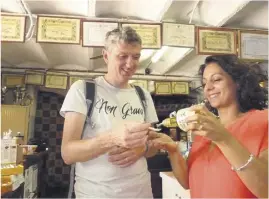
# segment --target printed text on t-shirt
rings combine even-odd
[[[118,106],[114,105],[110,105],[108,101],[102,98],[96,102],[95,107],[95,108],[99,110],[99,114],[103,109],[106,114],[111,114],[115,117],[116,112],[118,108]],[[142,112],[144,112],[142,108],[135,108],[128,102],[122,106],[121,111],[122,118],[125,119],[128,117],[126,116],[137,115],[141,115],[145,114]]]

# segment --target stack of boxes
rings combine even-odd
[[[23,144],[23,140],[20,138],[16,137],[14,138],[2,139],[1,142],[1,164],[18,164],[22,162],[23,160],[23,148],[19,146]]]
[[[14,138],[10,137],[6,137],[2,139],[1,140],[1,195],[7,192],[16,190],[24,181],[24,177],[23,174],[24,170],[23,163],[23,148],[19,146],[23,144],[23,140],[21,138],[17,137]]]

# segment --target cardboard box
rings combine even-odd
[[[10,147],[9,147],[10,145],[6,143],[1,143],[1,163],[4,164],[9,163],[10,159]]]
[[[14,145],[22,145],[23,143],[23,139],[21,138],[17,138],[17,137],[13,139],[1,139],[1,143],[3,144]]]
[[[18,164],[22,162],[23,160],[23,149],[18,145],[10,145],[10,159],[11,163],[15,163]]]
[[[18,164],[22,162],[23,160],[23,150],[20,146],[23,142],[23,140],[21,139],[2,139],[1,142],[1,163],[4,164],[14,164],[12,163]]]

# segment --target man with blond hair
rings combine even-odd
[[[73,84],[67,94],[61,109],[60,113],[65,119],[62,144],[62,157],[66,164],[76,164],[75,193],[77,198],[152,198],[152,193],[150,175],[147,166],[146,158],[155,154],[156,150],[147,145],[147,135],[150,125],[158,121],[157,116],[152,99],[149,92],[143,89],[144,97],[145,95],[146,106],[143,106],[136,90],[133,86],[128,83],[130,79],[135,73],[139,63],[142,42],[136,31],[129,27],[118,28],[107,33],[105,40],[105,47],[103,50],[103,57],[108,69],[104,77],[99,77],[94,80],[96,86],[95,99],[92,104],[93,108],[91,117],[87,118],[88,110],[91,103],[87,103],[85,81],[79,80]]]

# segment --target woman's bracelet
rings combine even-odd
[[[231,169],[234,171],[241,171],[243,169],[254,159],[254,155],[252,154],[250,154],[249,158],[246,163],[238,168],[236,168],[232,166]]]

